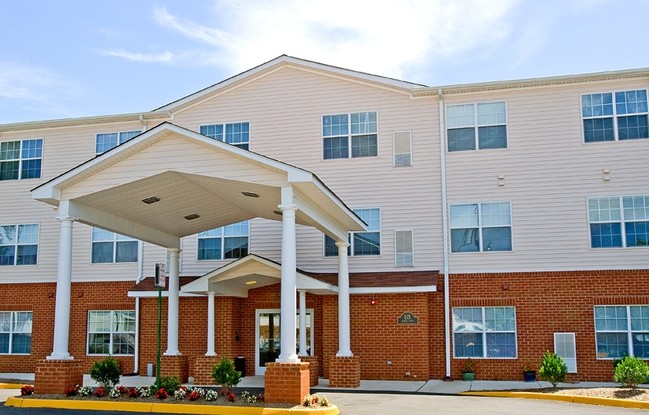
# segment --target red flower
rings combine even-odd
[[[34,393],[34,387],[31,385],[26,385],[22,387],[21,388],[21,394],[22,396],[26,396],[33,395]]]
[[[236,399],[236,395],[232,392],[228,392],[227,396],[227,400],[230,402],[234,402]]]
[[[104,397],[106,393],[103,387],[100,386],[95,390],[94,395],[94,396],[99,397]]]
[[[162,400],[166,399],[170,396],[164,388],[161,388],[156,392],[155,397],[156,398]]]
[[[129,397],[134,398],[136,398],[140,396],[141,394],[140,390],[134,387],[130,389],[129,388],[128,393]]]
[[[196,391],[192,391],[188,396],[187,394],[187,399],[191,401],[194,401],[201,397],[200,396],[199,392],[195,390]]]
[[[125,394],[129,393],[128,387],[127,389],[126,387],[121,385],[116,387],[117,391],[121,394]]]
[[[64,393],[64,394],[69,397],[77,395],[78,391],[76,387],[77,386],[73,386],[65,388]]]

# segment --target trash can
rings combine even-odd
[[[241,372],[241,376],[244,377],[246,376],[246,372],[245,357],[241,356],[237,356],[234,360],[235,371],[236,370],[240,372]]]

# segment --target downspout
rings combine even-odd
[[[136,296],[135,303],[135,334],[134,357],[134,373],[139,374],[139,333],[140,311],[140,298]],[[144,271],[144,263],[143,258],[144,250],[143,241],[138,241],[138,257],[136,283],[142,282]],[[147,126],[141,113],[138,119],[142,125],[142,132],[147,131]]]
[[[450,323],[450,296],[448,255],[449,249],[447,198],[446,171],[446,159],[445,118],[443,92],[442,89],[438,89],[439,105],[440,150],[440,170],[442,214],[443,240],[443,262],[444,294],[444,310],[445,332],[445,379],[451,380],[451,364]]]

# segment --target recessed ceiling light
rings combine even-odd
[[[249,281],[248,281],[244,284],[249,285],[253,285],[257,283],[257,281],[253,280]]]
[[[141,200],[146,204],[152,204],[157,202],[161,199],[155,196],[151,196],[153,197],[149,197]]]
[[[195,213],[194,214],[190,214],[186,216],[183,217],[188,220],[192,220],[196,219],[200,217],[201,216]]]
[[[242,192],[241,192],[244,196],[256,198],[259,198],[259,195],[253,192],[249,192],[246,191]]]

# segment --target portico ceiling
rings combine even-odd
[[[257,217],[281,221],[282,189],[289,189],[293,196],[291,200],[297,208],[296,223],[315,227],[337,240],[346,241],[348,231],[362,230],[365,224],[329,189],[312,173],[288,164],[211,139],[169,123],[164,123],[101,155],[92,159],[32,190],[33,198],[59,207],[60,214],[71,216],[80,222],[99,227],[169,248],[177,248],[181,237]]]

